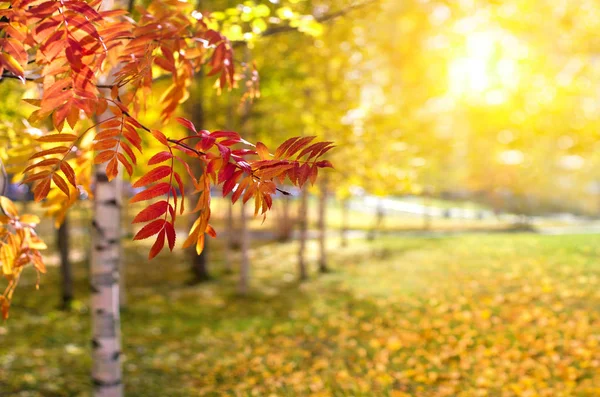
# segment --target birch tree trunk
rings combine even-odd
[[[123,396],[121,357],[119,301],[119,280],[120,232],[120,215],[121,205],[120,178],[116,178],[109,182],[105,172],[104,165],[100,164],[95,166],[95,187],[92,235],[92,251],[90,272],[92,293],[91,298],[92,326],[92,376],[95,397],[119,397]]]
[[[301,198],[299,210],[299,242],[298,263],[299,279],[302,281],[308,279],[306,263],[305,260],[305,256],[307,237],[307,217],[308,191],[306,185],[301,192]]]
[[[250,241],[250,237],[247,225],[247,221],[246,206],[242,203],[240,206],[240,225],[241,251],[240,274],[238,289],[238,293],[242,295],[246,295],[249,289],[250,271],[249,251]]]
[[[324,175],[321,180],[320,186],[319,209],[318,221],[319,233],[319,273],[326,273],[329,271],[327,263],[326,238],[326,222],[328,194],[328,183],[327,179]]]
[[[94,195],[92,217],[90,270],[92,331],[92,377],[94,397],[123,397],[120,322],[120,289],[119,278],[121,250],[121,216],[122,180],[120,175],[109,182],[105,169],[106,164],[97,164],[94,168]],[[107,10],[126,7],[125,1],[113,0],[102,1],[101,8]],[[119,68],[118,66],[106,76],[101,76],[100,83],[112,83]],[[98,123],[114,115],[109,110],[98,117]]]
[[[56,234],[57,238],[57,247],[60,257],[60,267],[62,279],[62,297],[61,307],[65,310],[70,308],[73,298],[73,279],[72,268],[69,256],[70,251],[69,220],[67,215],[63,221]]]

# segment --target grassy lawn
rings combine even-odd
[[[235,276],[221,273],[222,261],[218,247],[212,250],[217,281],[199,286],[187,286],[188,270],[183,256],[162,255],[149,264],[145,258],[147,249],[130,243],[126,246],[129,307],[123,312],[124,370],[127,396],[258,395],[423,396],[600,396],[600,236],[540,236],[529,234],[499,234],[436,238],[385,238],[371,244],[355,240],[343,251],[330,242],[333,272],[298,285],[295,276],[296,244],[263,244],[253,249],[253,294],[243,298],[235,295]],[[0,326],[0,396],[89,396],[89,321],[85,265],[77,263],[77,293],[80,299],[70,313],[55,310],[59,300],[57,268],[51,268],[36,292],[34,276],[26,278],[18,289],[9,321]]]

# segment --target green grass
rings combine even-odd
[[[436,238],[385,238],[371,244],[354,240],[346,250],[330,244],[332,273],[320,276],[312,272],[310,281],[300,284],[296,280],[296,244],[262,244],[252,249],[252,293],[245,298],[235,295],[235,275],[224,275],[220,249],[213,249],[213,270],[219,280],[200,286],[187,286],[188,272],[184,256],[162,254],[150,264],[145,259],[147,247],[126,243],[129,306],[122,314],[126,391],[128,396],[308,395],[363,396],[384,395],[465,396],[488,395],[594,396],[600,394],[600,236],[541,236],[530,234],[497,234]],[[89,320],[85,266],[77,263],[77,295],[79,299],[71,313],[56,311],[59,299],[57,268],[51,268],[36,292],[34,277],[26,277],[16,294],[9,321],[0,327],[0,396],[89,396]],[[310,270],[315,270],[316,245],[309,244]]]

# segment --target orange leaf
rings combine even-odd
[[[95,158],[94,161],[95,164],[100,164],[105,162],[113,158],[114,156],[114,152],[112,151],[104,151],[99,153],[98,153]]]
[[[129,176],[130,176],[133,174],[133,170],[134,171],[132,166],[127,159],[122,153],[117,153],[117,157],[119,162],[121,162],[125,168]]]
[[[28,176],[24,179],[22,183],[27,183],[39,180],[47,177],[51,174],[50,171],[45,170],[38,173],[32,174]]]
[[[68,185],[62,177],[61,177],[56,173],[52,175],[52,179],[58,188],[63,192],[70,198],[70,193]]]
[[[152,133],[152,134],[158,141],[164,145],[168,145],[168,141],[166,137],[162,132],[157,130],[153,130]]]
[[[27,167],[23,170],[23,174],[24,173],[31,170],[35,168],[47,166],[51,166],[55,165],[60,162],[60,160],[56,158],[50,158],[38,162]]]
[[[52,135],[48,135],[37,138],[37,141],[42,142],[72,142],[78,138],[78,136],[73,134],[50,134]]]
[[[51,180],[51,178],[44,178],[33,188],[34,198],[35,201],[38,202],[46,198],[50,190]]]
[[[38,152],[30,157],[30,160],[48,155],[55,154],[61,154],[69,152],[69,148],[65,146],[58,146],[60,147],[56,147]]]
[[[67,161],[63,161],[62,163],[61,161],[60,167],[67,179],[72,185],[73,187],[77,187],[76,178],[75,173],[73,169]]]
[[[106,167],[106,174],[108,178],[109,182],[110,181],[115,178],[118,174],[118,161],[116,157],[113,157],[108,163]]]
[[[212,226],[208,224],[205,231],[207,234],[213,238],[216,238],[217,236],[217,234],[215,230]]]
[[[268,160],[270,156],[267,147],[261,142],[257,142],[256,147],[257,152],[261,160]]]

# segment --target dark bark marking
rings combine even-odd
[[[122,380],[118,379],[114,381],[109,382],[94,378],[93,377],[92,381],[95,387],[99,388],[112,387],[119,386],[122,384]]]
[[[108,338],[112,338],[116,337],[116,320],[112,313],[110,314],[105,313],[103,314],[97,314],[97,324],[95,328],[96,333],[95,337]]]
[[[92,285],[99,287],[102,286],[106,287],[111,286],[116,282],[114,275],[112,272],[106,272],[108,273],[95,274],[91,276],[91,281]]]
[[[117,200],[113,198],[114,199],[105,200],[100,203],[108,206],[112,206],[120,208],[120,205]]]
[[[105,182],[109,182],[108,176],[104,173],[103,172],[99,172],[95,174],[95,176],[96,182],[100,183]]]

